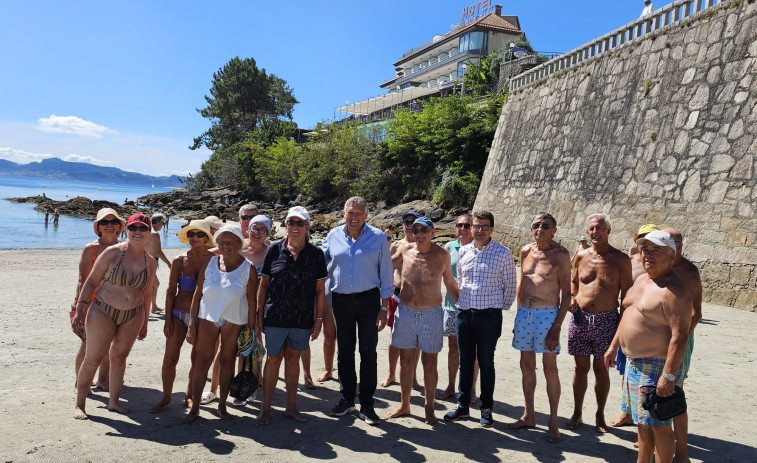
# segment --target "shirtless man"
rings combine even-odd
[[[646,273],[643,266],[643,263],[639,249],[636,243],[639,239],[644,237],[648,233],[655,230],[659,230],[658,226],[654,224],[647,224],[640,227],[637,233],[634,237],[634,244],[628,249],[628,255],[631,260],[632,273],[632,277],[634,281],[641,275]],[[621,414],[614,420],[609,423],[611,427],[621,427],[634,424],[630,413],[621,405]],[[618,348],[616,361],[617,363],[616,368],[621,376],[624,376],[626,361],[625,356],[620,348]]]
[[[597,403],[597,409],[595,417],[595,429],[599,432],[607,432],[604,413],[610,385],[609,373],[604,364],[603,357],[614,336],[620,317],[618,310],[619,298],[624,298],[632,283],[630,259],[626,254],[610,245],[608,240],[611,229],[610,221],[604,214],[591,214],[587,220],[587,234],[592,243],[592,247],[579,252],[574,265],[571,286],[572,297],[570,307],[572,315],[569,327],[569,335],[568,352],[575,357],[575,369],[573,381],[574,402],[575,406],[573,414],[566,424],[567,429],[577,429],[582,423],[582,409],[586,391],[589,370],[593,368],[595,379],[595,392]],[[594,356],[593,364],[590,356]]]
[[[159,259],[165,262],[170,270],[171,264],[162,250],[161,244],[160,231],[163,227],[164,217],[162,214],[156,214],[151,217],[152,225],[152,230],[148,239],[145,247],[148,253],[159,263]],[[157,306],[157,292],[160,284],[156,271],[153,287],[152,306],[151,313],[158,313],[163,311],[163,309]]]
[[[400,299],[391,336],[391,345],[400,349],[400,370],[401,404],[398,408],[389,414],[389,419],[410,414],[410,398],[412,381],[415,371],[416,349],[420,347],[424,374],[425,396],[425,421],[428,425],[438,422],[433,409],[438,376],[437,367],[437,356],[443,345],[443,315],[441,285],[442,280],[447,291],[456,302],[458,298],[458,287],[452,272],[449,253],[443,248],[433,243],[434,227],[433,223],[428,217],[420,217],[413,222],[412,232],[415,236],[414,242],[402,245],[399,255],[393,262],[395,268],[401,268]]]
[[[412,232],[412,226],[415,220],[420,217],[420,214],[414,211],[409,211],[402,216],[403,224],[402,224],[404,235],[402,240],[390,242],[390,250],[393,261],[397,260],[402,247],[407,244],[414,242],[414,236]],[[394,294],[389,302],[387,324],[388,329],[393,329],[394,315],[399,302],[399,297],[402,267],[394,267]],[[387,387],[396,382],[395,372],[400,356],[400,350],[390,344],[388,347],[388,373],[386,377],[380,384],[383,387]],[[417,390],[421,390],[414,373],[413,378],[413,388]],[[416,366],[421,353],[420,349],[417,349],[415,362]]]
[[[626,373],[624,377],[623,401],[638,425],[639,450],[637,462],[651,462],[654,452],[657,462],[668,463],[673,460],[675,445],[673,432],[671,428],[672,420],[664,421],[655,420],[641,405],[645,391],[641,386],[656,386],[657,395],[667,397],[675,393],[675,387],[682,385],[684,365],[682,361],[684,356],[692,318],[693,304],[686,285],[673,271],[673,264],[676,252],[676,245],[668,233],[656,229],[638,240],[646,272],[637,279],[623,300],[624,314],[612,343],[605,353],[604,359],[607,369],[615,364],[616,347],[620,346],[627,357]]]
[[[684,366],[683,379],[687,378],[694,345],[694,329],[702,318],[702,285],[699,270],[694,264],[682,256],[683,238],[681,233],[673,228],[666,228],[662,230],[668,233],[676,244],[676,251],[673,263],[673,271],[686,285],[693,302],[693,312],[689,330],[688,342],[683,361]],[[675,462],[690,462],[687,449],[688,437],[688,414],[685,413],[674,418],[673,427],[676,441],[675,456]],[[683,387],[683,380],[680,386]]]
[[[581,236],[578,241],[578,245],[577,246],[574,254],[572,258],[571,259],[571,266],[574,263],[579,252],[590,247],[588,243],[588,240],[586,236]]]
[[[534,395],[536,384],[536,353],[543,354],[543,367],[546,380],[550,411],[548,441],[554,443],[560,440],[557,412],[561,390],[557,366],[557,356],[560,351],[559,339],[561,327],[570,304],[570,287],[571,275],[570,254],[568,250],[553,240],[557,227],[555,218],[547,213],[539,213],[531,221],[531,232],[536,241],[523,247],[520,254],[521,270],[521,279],[517,294],[518,302],[518,311],[515,322],[512,346],[520,351],[520,363],[525,404],[523,416],[515,422],[507,425],[508,429],[533,428],[536,424],[534,406]]]

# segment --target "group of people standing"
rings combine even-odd
[[[607,216],[597,213],[587,218],[588,247],[580,246],[572,260],[568,250],[554,240],[558,223],[549,213],[536,214],[529,225],[534,241],[520,249],[520,284],[511,250],[491,239],[495,224],[491,212],[477,211],[456,218],[457,239],[442,247],[434,244],[434,221],[411,210],[403,216],[404,237],[390,244],[384,232],[367,224],[368,206],[362,197],[351,197],[344,205],[344,224],[332,229],[320,248],[309,243],[310,214],[300,206],[288,210],[283,240],[271,243],[272,221],[246,205],[240,209],[240,223],[228,223],[215,230],[207,221],[192,221],[179,232],[179,240],[191,247],[172,261],[166,297],[163,396],[151,411],[158,412],[170,403],[179,355],[184,339],[193,345],[185,402],[190,409],[185,422],[197,418],[210,365],[216,363],[220,385],[218,416],[230,419],[225,405],[234,370],[239,332],[247,328],[266,343],[267,357],[263,375],[263,397],[258,423],[267,424],[271,419],[271,402],[281,364],[285,365],[286,417],[305,422],[296,402],[300,361],[305,353],[309,370],[309,343],[324,330],[326,370],[319,380],[331,379],[335,344],[342,396],[329,413],[340,417],[360,407],[359,418],[374,426],[382,421],[373,408],[378,366],[377,353],[378,333],[390,324],[390,371],[382,386],[394,381],[392,358],[400,364],[401,405],[387,416],[391,418],[410,414],[410,397],[419,360],[422,367],[425,390],[425,422],[436,423],[437,356],[448,336],[450,383],[438,398],[456,397],[457,405],[443,416],[449,422],[469,417],[470,405],[477,402],[475,378],[480,370],[480,425],[487,427],[494,424],[495,350],[502,331],[502,313],[518,299],[511,346],[519,350],[525,408],[522,417],[506,427],[513,429],[535,427],[536,354],[541,354],[550,408],[547,439],[552,443],[560,440],[557,412],[561,390],[557,367],[562,324],[569,311],[568,351],[575,359],[573,386],[575,408],[565,427],[580,427],[589,370],[595,371],[597,404],[596,431],[607,432],[604,411],[610,387],[609,368],[623,365],[623,415],[610,425],[639,424],[639,461],[649,461],[655,450],[659,462],[686,455],[686,423],[677,419],[675,439],[668,422],[656,422],[641,406],[641,386],[655,386],[660,397],[672,395],[674,385],[681,385],[690,362],[694,326],[701,317],[701,285],[696,267],[681,256],[682,236],[675,230],[643,226],[629,255],[609,246],[610,222]],[[124,222],[114,210],[100,210],[94,226],[99,239],[85,247],[80,264],[80,278],[72,314],[72,328],[83,340],[77,360],[77,399],[74,417],[85,419],[84,404],[95,373],[100,368],[97,385],[111,391],[110,410],[129,411],[118,401],[126,357],[135,339],[146,337],[157,260],[146,249],[151,226],[150,218],[137,213]],[[129,230],[126,243],[116,242],[122,228]],[[359,385],[355,357],[356,347],[360,351]],[[454,378],[460,371],[456,392]]]

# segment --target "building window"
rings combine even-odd
[[[457,77],[462,77],[468,70],[468,63],[469,61],[475,65],[479,65],[480,63],[480,58],[471,58],[471,59],[459,62],[458,65]]]
[[[459,40],[459,51],[464,52],[470,50],[487,50],[487,33],[482,31],[477,32],[472,32],[463,36]]]

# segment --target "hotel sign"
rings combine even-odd
[[[462,15],[461,25],[466,25],[471,23],[482,16],[483,16],[494,11],[494,7],[492,4],[492,0],[482,0],[463,8]]]

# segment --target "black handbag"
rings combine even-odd
[[[667,421],[686,412],[687,407],[684,390],[676,385],[674,394],[668,397],[661,397],[656,394],[656,386],[641,386],[641,392],[646,395],[642,403],[642,407],[649,412],[654,419],[660,421]]]
[[[253,372],[253,356],[251,355],[244,358],[243,369],[231,381],[229,395],[241,401],[245,400],[254,394],[258,386],[258,377]]]

